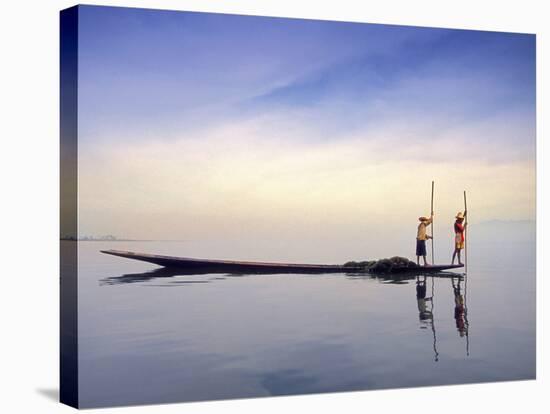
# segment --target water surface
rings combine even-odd
[[[535,275],[534,244],[531,240],[505,246],[481,241],[469,255],[467,278],[423,278],[387,279],[361,275],[326,274],[234,275],[220,274],[180,275],[160,270],[157,266],[101,254],[100,249],[118,249],[163,254],[209,257],[207,247],[199,247],[191,242],[79,242],[79,381],[81,406],[88,407],[235,398],[527,379],[535,378]]]

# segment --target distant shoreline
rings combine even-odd
[[[100,242],[124,242],[145,241],[157,241],[155,240],[148,240],[128,239],[120,239],[112,240],[104,239],[106,240],[98,239],[84,239],[64,238],[59,239],[62,241],[77,241],[82,242],[80,241]]]
[[[184,242],[189,240],[177,240],[179,239],[166,240],[158,239],[160,240],[148,239],[87,239],[65,238],[60,238],[60,241],[67,241],[90,242]]]

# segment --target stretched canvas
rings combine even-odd
[[[96,6],[77,6],[61,11],[61,402],[84,408],[535,379],[535,35],[530,34]]]

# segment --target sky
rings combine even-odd
[[[388,243],[403,237],[414,239],[418,216],[429,214],[431,181],[436,181],[435,212],[443,238],[452,230],[453,216],[463,208],[463,190],[467,190],[471,222],[535,220],[535,35],[385,25],[88,6],[81,7],[79,17],[79,171],[79,235],[115,234],[119,237],[149,239],[289,241],[297,246],[309,241],[374,243],[382,235]]]

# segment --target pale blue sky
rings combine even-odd
[[[80,103],[82,109],[81,138],[124,131],[120,138],[141,139],[143,131],[160,134],[164,140],[190,129],[210,127],[215,123],[284,111],[294,112],[324,125],[324,139],[337,139],[340,130],[364,129],[385,119],[399,117],[422,118],[433,124],[470,122],[511,112],[532,123],[535,107],[535,39],[533,35],[290,19],[87,6],[80,12]],[[525,140],[503,137],[502,145],[514,145],[522,154],[525,149]]]

